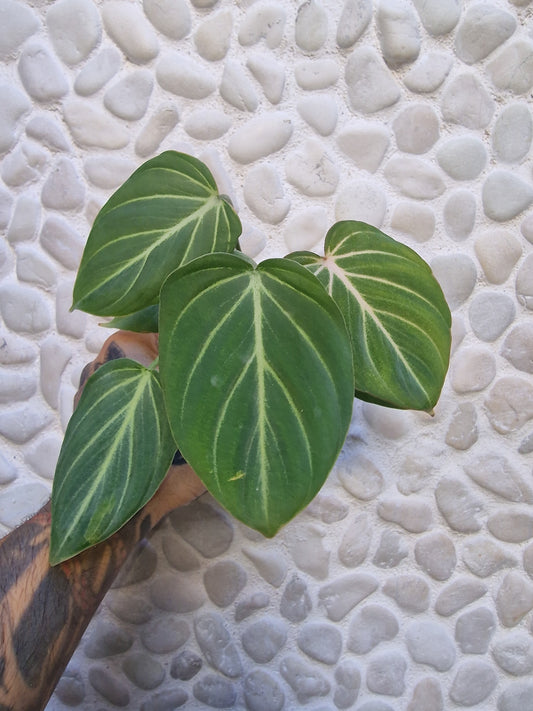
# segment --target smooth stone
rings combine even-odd
[[[286,13],[283,5],[273,2],[266,2],[253,5],[248,9],[241,23],[238,34],[238,41],[242,46],[247,47],[258,43],[259,41],[264,40],[269,49],[274,49],[279,46],[283,38],[286,19]]]
[[[411,91],[417,93],[431,93],[435,91],[442,85],[449,73],[452,66],[453,61],[450,55],[437,52],[424,52],[404,77],[404,85]]]
[[[9,191],[2,188],[0,188],[0,227],[3,229],[7,227],[10,221],[12,212],[13,199]]]
[[[9,275],[13,270],[14,260],[12,251],[5,240],[0,244],[0,278]]]
[[[163,538],[162,548],[166,559],[173,568],[181,572],[186,572],[199,569],[201,564],[199,558],[193,550],[187,543],[177,536],[167,536]]]
[[[465,472],[479,485],[508,501],[529,504],[533,504],[533,487],[511,464],[506,457],[495,452],[488,452],[464,465]]]
[[[486,662],[481,660],[465,660],[459,664],[450,689],[450,698],[456,703],[461,706],[473,706],[482,702],[493,692],[497,685],[498,679],[493,667]]]
[[[433,520],[431,509],[425,501],[412,496],[408,497],[402,497],[391,495],[378,502],[377,512],[381,519],[389,522],[396,523],[406,530],[412,533],[420,533],[426,531],[431,527]]]
[[[396,410],[372,403],[368,402],[364,402],[362,406],[362,413],[365,421],[371,428],[375,432],[386,439],[397,440],[403,437],[409,432],[411,421],[410,414],[405,411]]]
[[[336,664],[340,657],[342,649],[343,641],[341,633],[335,626],[325,623],[308,623],[301,628],[298,633],[297,642],[299,649],[313,659],[322,663],[330,665]]]
[[[268,101],[273,104],[278,104],[281,100],[285,84],[285,69],[284,65],[269,54],[259,52],[247,54],[246,66],[253,76],[260,85]]]
[[[113,150],[125,147],[129,142],[130,138],[128,130],[121,123],[104,111],[80,100],[72,99],[63,104],[63,113],[65,121],[75,142],[82,148],[99,148]]]
[[[428,162],[422,159],[409,156],[394,156],[385,165],[384,174],[388,182],[402,194],[409,198],[420,199],[434,199],[443,193],[445,189],[445,184],[439,171]]]
[[[399,607],[409,613],[421,613],[426,611],[429,607],[430,593],[430,589],[428,584],[425,579],[418,575],[406,574],[402,574],[387,579],[383,586],[383,593],[394,600]]]
[[[300,115],[316,132],[322,136],[329,136],[334,130],[336,126],[338,118],[338,112],[336,103],[334,97],[320,94],[322,95],[315,95],[305,96],[297,102],[297,109]]]
[[[335,670],[335,676],[336,686],[333,699],[335,705],[337,709],[346,709],[352,707],[358,696],[361,684],[361,673],[357,664],[349,659],[343,659]]]
[[[157,36],[138,5],[133,6],[126,0],[111,0],[102,7],[101,14],[107,34],[117,45],[131,62],[138,64],[146,63],[155,58],[159,51],[159,44]]]
[[[184,54],[168,50],[158,61],[155,72],[158,83],[164,89],[184,98],[199,100],[208,97],[216,89],[216,81],[209,69]]]
[[[471,346],[467,347],[463,347],[455,358],[451,374],[451,384],[456,393],[462,394],[482,391],[492,382],[496,374],[496,362],[492,353],[489,349],[477,346]]]
[[[487,72],[496,88],[503,91],[509,91],[515,94],[523,95],[528,93],[533,85],[533,42],[529,39],[517,39],[506,44],[487,65]]]
[[[153,87],[153,81],[150,71],[141,69],[128,74],[113,85],[109,87],[104,95],[104,105],[110,112],[119,118],[129,121],[137,121],[145,115]]]
[[[53,209],[67,211],[77,209],[83,205],[85,197],[85,187],[75,167],[69,158],[63,157],[59,157],[56,161],[42,188],[41,197],[43,206]]]
[[[443,291],[449,306],[451,310],[456,309],[466,301],[472,292],[476,283],[477,277],[476,267],[473,261],[467,254],[459,253],[451,253],[443,255],[437,255],[431,262],[431,268]]]
[[[244,700],[248,711],[280,711],[284,707],[285,699],[285,695],[281,687],[275,679],[263,669],[256,669],[247,675],[244,680],[243,687]]]
[[[101,155],[99,156],[89,156],[84,163],[84,172],[90,182],[97,187],[108,190],[118,187],[132,174],[136,167],[135,163],[128,159],[110,155]]]
[[[458,75],[448,83],[442,95],[441,102],[442,115],[445,121],[463,126],[472,129],[481,129],[486,127],[491,121],[494,111],[494,101],[475,74],[466,72]]]
[[[358,168],[374,173],[380,166],[390,143],[390,133],[386,127],[366,121],[354,121],[346,124],[339,130],[337,137],[337,144],[341,151],[351,159]]]
[[[495,221],[502,222],[512,219],[529,207],[533,201],[533,186],[510,171],[501,169],[496,169],[489,174],[483,184],[482,193],[483,208],[486,216]]]
[[[521,454],[530,454],[533,450],[533,435],[529,433],[522,441],[517,451]]]
[[[520,630],[515,632],[506,632],[500,638],[496,640],[492,647],[492,653],[495,660],[499,667],[504,671],[515,676],[519,676],[530,674],[533,670],[533,641],[530,635]]]
[[[14,463],[10,461],[0,453],[0,484],[3,485],[10,483],[16,479],[18,473],[17,468]]]
[[[63,372],[66,366],[71,359],[73,354],[71,348],[55,335],[49,335],[41,342],[40,351],[40,383],[41,391],[46,401],[52,408],[57,409],[59,406],[59,391]]]
[[[390,641],[395,638],[399,631],[399,625],[396,616],[386,608],[380,605],[370,604],[364,607],[353,617],[348,631],[347,644],[347,648],[356,654],[366,654],[371,651],[382,642]]]
[[[523,220],[520,227],[520,231],[527,241],[533,244],[533,212],[527,216]]]
[[[38,102],[52,102],[61,98],[69,91],[69,86],[61,66],[45,45],[40,42],[32,42],[23,49],[18,62],[18,70],[21,81],[25,89],[32,99]]]
[[[188,613],[199,609],[205,602],[205,595],[199,590],[197,585],[185,578],[178,577],[171,573],[159,575],[153,582],[150,589],[150,598],[154,605],[165,612]]]
[[[338,64],[332,59],[325,58],[321,59],[311,59],[299,61],[295,65],[294,72],[296,81],[299,87],[305,90],[316,90],[329,88],[337,83],[339,76]]]
[[[331,154],[327,152],[320,141],[313,139],[309,139],[301,146],[287,156],[285,163],[286,179],[305,195],[312,197],[321,197],[333,194],[337,187],[339,179],[339,171]]]
[[[274,617],[266,616],[260,620],[249,625],[244,631],[241,636],[241,642],[245,651],[251,659],[257,663],[263,664],[271,661],[283,647],[287,640],[287,625],[282,621]]]
[[[70,270],[74,270],[78,268],[84,246],[84,242],[78,233],[63,218],[52,215],[48,217],[43,225],[40,236],[40,243],[44,250],[53,257],[66,268]]]
[[[239,110],[252,112],[257,109],[259,102],[254,85],[244,68],[238,61],[229,59],[225,64],[219,89],[220,94],[225,101]]]
[[[280,665],[280,673],[295,693],[299,703],[304,704],[314,697],[327,695],[331,688],[330,683],[317,668],[303,661],[297,656],[293,654],[283,658]]]
[[[342,49],[346,49],[353,46],[367,28],[372,18],[372,0],[345,0],[341,14],[337,26],[336,39],[338,46]]]
[[[48,306],[41,292],[31,287],[14,284],[0,286],[0,312],[6,326],[17,333],[28,333],[35,334],[48,330],[51,324]]]
[[[191,20],[189,7],[185,0],[143,0],[143,10],[152,25],[160,32],[171,39],[175,40],[179,40],[183,38],[189,33],[191,26]]]
[[[270,604],[270,599],[269,595],[263,592],[259,591],[240,601],[235,607],[235,621],[239,622],[255,613],[258,610],[263,609]]]
[[[210,16],[200,24],[194,34],[194,42],[198,53],[205,59],[209,61],[218,61],[224,58],[229,50],[233,25],[233,19],[231,9],[220,10],[220,11]]]
[[[228,606],[235,600],[237,596],[246,585],[247,577],[246,573],[243,567],[237,563],[231,560],[218,561],[206,570],[203,577],[204,586],[210,600],[219,607],[223,608]]]
[[[20,242],[29,241],[34,239],[39,229],[41,218],[41,204],[31,195],[26,195],[22,194],[17,199],[13,213],[6,236],[11,245]]]
[[[391,229],[396,233],[401,233],[407,237],[412,239],[419,243],[427,242],[433,236],[435,229],[435,215],[433,210],[428,206],[414,202],[408,201],[401,201],[395,204],[393,213],[391,217]]]
[[[48,155],[44,150],[34,144],[25,142],[19,144],[15,150],[3,160],[1,173],[4,183],[12,187],[18,187],[27,183],[33,182],[41,177],[48,165]]]
[[[0,92],[2,96],[2,101],[0,105],[0,153],[4,153],[10,150],[17,140],[20,132],[20,120],[31,110],[31,104],[27,96],[17,88],[9,84],[0,84]]]
[[[4,331],[0,331],[0,364],[5,365],[30,363],[34,361],[38,355],[38,351],[35,345],[29,340],[20,337],[10,332]]]
[[[193,678],[200,670],[203,663],[201,657],[191,651],[186,649],[181,652],[173,658],[171,662],[170,672],[171,678],[187,681]]]
[[[440,480],[435,488],[435,495],[437,506],[450,528],[459,533],[473,533],[479,531],[482,526],[478,516],[483,510],[482,503],[460,479],[448,477]]]
[[[276,168],[271,163],[263,163],[251,168],[247,173],[244,179],[243,190],[243,195],[246,203],[250,209],[259,219],[269,224],[277,224],[285,218],[290,208],[290,200],[285,196],[281,179]]]
[[[278,551],[269,551],[261,548],[253,549],[250,547],[243,547],[242,551],[252,562],[263,579],[274,587],[279,587],[283,582],[286,576],[288,567],[284,557],[280,555]]]
[[[23,43],[39,29],[39,20],[31,8],[22,3],[11,0],[3,0],[0,4],[0,59],[5,60],[11,57]]]
[[[443,672],[449,670],[455,662],[456,652],[454,643],[447,629],[439,623],[424,620],[411,622],[408,626],[405,633],[407,647],[410,655],[415,662],[433,667],[437,671]]]
[[[151,690],[158,687],[163,681],[165,676],[165,669],[159,662],[147,654],[140,652],[136,652],[126,657],[122,665],[122,669],[129,680],[139,688],[143,690]]]
[[[345,77],[350,105],[353,111],[357,113],[370,114],[377,112],[394,104],[399,100],[401,93],[398,85],[393,75],[375,49],[368,47],[361,47],[354,50],[348,58],[345,67]]]
[[[400,463],[400,470],[397,475],[396,484],[399,491],[406,496],[420,491],[430,484],[433,471],[433,467],[430,459],[424,456],[419,456],[416,454],[407,454]]]
[[[91,0],[59,0],[48,9],[46,16],[46,22],[48,33],[54,47],[55,52],[64,63],[70,66],[78,64],[86,59],[99,43],[101,39],[102,31],[99,12]]]
[[[491,538],[481,536],[469,540],[464,545],[462,553],[463,560],[470,571],[479,577],[485,578],[490,576],[499,570],[517,565],[517,561],[513,556],[509,555],[505,549],[498,544]]]
[[[216,613],[206,613],[194,619],[194,629],[197,642],[207,662],[227,677],[234,678],[239,677],[243,670],[238,651],[225,624],[223,617]]]
[[[34,375],[30,373],[10,372],[4,371],[0,373],[0,404],[8,404],[12,402],[25,401],[34,395],[37,389],[37,381]]]
[[[344,534],[337,552],[339,560],[343,565],[349,568],[353,568],[363,563],[367,556],[372,538],[372,528],[369,516],[365,512],[357,515]]]
[[[174,711],[185,704],[188,699],[188,694],[181,688],[161,691],[147,698],[140,706],[140,711]]]
[[[439,147],[436,154],[437,160],[441,168],[451,177],[456,180],[472,180],[477,178],[487,163],[487,152],[482,141],[475,137],[466,135],[452,137]]]
[[[226,133],[231,125],[231,119],[223,112],[216,109],[200,109],[189,114],[185,122],[184,127],[186,131],[190,136],[199,140],[213,140],[220,137]]]
[[[174,529],[188,543],[203,556],[210,559],[218,556],[227,551],[233,539],[233,529],[226,516],[221,510],[213,505],[201,501],[197,501],[171,513],[170,520]]]
[[[414,61],[418,57],[421,46],[420,30],[416,16],[410,4],[397,0],[381,0],[377,7],[375,18],[382,54],[388,66],[395,68]]]
[[[387,204],[386,196],[381,185],[364,179],[356,179],[346,184],[338,193],[335,205],[335,216],[337,221],[350,220],[362,221],[378,228],[382,225],[385,215]]]
[[[378,699],[374,699],[364,703],[358,707],[358,711],[396,711],[390,705]]]
[[[45,147],[52,151],[69,151],[69,144],[64,135],[63,129],[57,121],[43,114],[33,117],[26,125],[26,133],[28,137],[33,138],[41,143]]]
[[[37,481],[12,485],[0,493],[0,523],[10,529],[14,528],[35,514],[46,502],[50,497],[50,489]],[[19,419],[19,428],[26,428],[13,437],[10,432],[9,424],[6,417],[0,416],[0,434],[17,444],[22,444],[30,439],[51,420],[47,416],[44,420],[44,412],[30,413],[26,412],[26,417],[24,423]],[[35,425],[40,425],[36,431]],[[22,413],[20,409],[15,413]]]
[[[266,112],[262,116],[252,119],[237,129],[231,136],[228,143],[228,151],[232,159],[241,164],[247,164],[274,153],[284,147],[292,134],[293,128],[292,122],[287,114],[280,112]]]
[[[487,528],[496,538],[502,541],[512,543],[521,543],[533,537],[533,515],[527,510],[517,507],[507,509],[503,508],[490,515],[487,521]]]
[[[286,546],[296,565],[301,571],[307,573],[317,580],[326,580],[329,570],[330,551],[324,545],[324,538],[326,533],[323,528],[312,523],[307,524],[303,523],[294,528],[286,535],[285,540]]]
[[[498,711],[533,711],[533,683],[526,681],[519,681],[507,685],[498,698],[497,707]]]
[[[498,117],[492,132],[492,145],[495,156],[498,160],[509,163],[517,163],[527,156],[530,150],[533,136],[533,120],[528,106],[523,103],[516,103],[505,107]]]
[[[483,231],[474,243],[475,252],[488,281],[494,284],[501,284],[505,282],[522,254],[522,248],[520,243],[511,232],[500,228]]]
[[[487,2],[481,2],[467,8],[455,34],[455,53],[465,64],[473,64],[484,59],[508,39],[514,32],[516,28],[516,21],[513,15]]]
[[[440,616],[449,617],[481,597],[487,593],[487,586],[480,582],[469,577],[465,577],[457,578],[440,591],[435,603],[435,610]]]
[[[295,22],[295,41],[299,48],[305,52],[313,52],[319,50],[324,44],[327,38],[328,32],[328,16],[322,4],[316,0],[307,0],[298,7]]]
[[[65,705],[71,707],[77,706],[83,702],[86,694],[85,686],[82,674],[76,670],[66,669],[55,688],[54,695]]]
[[[495,383],[485,401],[486,413],[493,428],[501,434],[508,434],[518,430],[533,417],[533,387],[529,380],[512,376],[504,376]]]
[[[433,36],[438,36],[446,34],[453,30],[459,20],[461,13],[461,0],[413,0],[415,7],[426,30]]]
[[[176,619],[170,616],[166,616],[151,622],[151,624],[143,629],[141,633],[141,640],[143,645],[147,650],[156,654],[164,654],[174,651],[183,646],[190,636],[190,631],[189,626],[185,620],[181,619]]]
[[[135,151],[137,155],[144,158],[156,152],[163,140],[168,136],[178,123],[179,117],[178,110],[173,106],[168,106],[164,105],[155,111],[138,135],[135,144]]]
[[[284,231],[284,235],[285,243],[290,252],[304,250],[309,250],[323,240],[329,225],[328,216],[323,207],[309,207],[303,211],[295,213],[287,222]]]
[[[377,567],[386,569],[395,567],[400,564],[403,559],[409,554],[403,538],[398,532],[387,529],[382,533],[378,547],[371,562]]]
[[[126,561],[113,584],[112,588],[122,588],[142,582],[149,579],[155,571],[157,566],[157,553],[153,546],[144,539]],[[167,583],[163,579],[162,584]]]
[[[479,607],[464,613],[457,618],[455,628],[455,638],[458,645],[462,652],[466,654],[485,654],[488,650],[490,641],[497,625],[497,620],[492,610],[486,607]]]
[[[214,708],[233,708],[237,697],[235,686],[228,681],[213,674],[208,674],[194,684],[193,689],[193,694],[196,699],[202,703]]]
[[[306,583],[295,573],[287,584],[283,592],[280,603],[280,614],[291,622],[302,622],[308,616],[312,609],[312,603]]]
[[[443,208],[443,217],[445,229],[449,237],[455,241],[464,241],[471,233],[474,228],[476,219],[476,200],[470,191],[466,190],[456,190],[450,194]]]
[[[423,570],[435,580],[442,581],[449,579],[456,567],[457,559],[453,540],[447,535],[441,531],[433,531],[418,539],[415,545],[414,551],[416,561]]]
[[[384,484],[383,475],[374,463],[363,455],[358,455],[345,462],[342,457],[337,463],[335,468],[340,482],[346,491],[355,497],[364,501],[372,500],[382,491]]]
[[[83,648],[85,655],[91,659],[97,659],[121,654],[129,650],[133,644],[135,638],[128,631],[117,626],[100,620],[96,624],[92,629]]]
[[[70,311],[73,299],[72,293],[73,289],[73,281],[62,280],[58,285],[56,291],[56,325],[59,333],[76,338],[83,338],[87,324],[87,314],[77,310],[73,312]]]
[[[478,339],[488,342],[493,342],[499,337],[514,320],[516,310],[513,299],[509,296],[496,291],[485,290],[474,296],[470,304],[469,311],[469,319],[472,330]]]
[[[458,404],[453,413],[446,433],[445,443],[459,451],[466,451],[475,444],[478,439],[479,432],[477,424],[477,415],[476,410],[473,404],[467,402]]]
[[[414,688],[409,704],[405,711],[443,711],[444,705],[442,690],[438,680],[430,677],[426,677],[419,681]]]
[[[434,110],[429,105],[418,103],[413,103],[399,113],[394,120],[392,126],[395,136],[398,149],[407,153],[420,154],[425,153],[435,144],[439,137],[439,120]]]
[[[500,621],[505,627],[515,627],[533,608],[533,584],[517,571],[509,571],[505,576],[496,594],[496,607]]]
[[[519,269],[516,278],[516,293],[517,299],[521,305],[525,306],[529,310],[533,310],[533,255],[528,254]]]
[[[88,679],[91,686],[107,701],[116,706],[123,707],[129,705],[130,701],[130,694],[127,686],[107,669],[103,666],[92,666],[88,672]]]
[[[305,509],[306,514],[327,524],[337,523],[345,518],[348,514],[349,510],[349,506],[337,497],[326,494],[319,493],[311,503]]]
[[[100,89],[119,71],[121,63],[121,56],[118,50],[113,47],[105,47],[96,55],[89,60],[83,67],[76,78],[74,84],[74,89],[77,94],[81,96],[89,96],[95,93]]]
[[[150,621],[153,616],[153,607],[142,597],[138,597],[128,592],[116,591],[111,591],[106,598],[106,605],[119,620],[128,624],[138,625],[142,625]]]
[[[403,654],[397,651],[386,651],[377,654],[370,658],[367,669],[366,678],[368,689],[374,693],[397,697],[402,695],[405,689],[405,676],[407,669],[407,663]]]
[[[344,618],[353,608],[378,588],[378,581],[374,576],[363,573],[352,573],[337,578],[319,589],[318,596],[319,605],[325,609],[327,617],[333,622],[337,622]]]

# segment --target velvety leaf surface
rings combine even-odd
[[[159,304],[154,304],[132,314],[115,317],[108,322],[100,324],[104,327],[109,328],[126,330],[141,333],[158,333]]]
[[[356,396],[380,404],[405,409],[432,410],[439,397],[448,367],[451,339],[451,315],[440,286],[428,266],[414,251],[366,223],[345,221],[332,226],[326,237],[324,258],[309,252],[297,252],[288,256],[309,268],[319,279],[342,311],[350,332],[353,351]]]
[[[193,157],[173,151],[167,151],[143,164],[113,195],[99,212],[89,235],[74,288],[73,307],[102,316],[114,316],[131,314],[157,302],[160,288],[166,276],[182,264],[200,255],[215,251],[233,251],[242,228],[239,219],[228,201],[219,196],[214,179],[205,165]]]
[[[181,452],[211,492],[235,517],[270,537],[312,499],[326,479],[343,443],[351,417],[353,401],[352,359],[348,333],[338,308],[313,275],[291,260],[269,259],[256,268],[249,259],[235,255],[215,254],[197,259],[174,272],[162,287],[160,309],[160,369],[171,427]]]
[[[160,485],[170,465],[176,448],[167,421],[158,373],[128,359],[117,359],[104,364],[88,380],[79,403],[68,425],[56,470],[52,493],[51,564],[56,564],[103,540],[116,531],[148,501]]]

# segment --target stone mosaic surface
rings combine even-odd
[[[173,514],[136,555],[102,605],[47,707],[49,711],[125,708],[147,711],[223,708],[263,711],[287,709],[382,711],[435,711],[468,707],[514,711],[533,710],[533,321],[533,189],[532,170],[533,6],[529,0],[191,0],[0,0],[0,223],[4,237],[0,245],[0,533],[6,533],[46,500],[81,367],[98,349],[106,335],[93,318],[69,310],[74,275],[91,221],[107,197],[143,160],[169,147],[193,153],[209,164],[223,192],[231,195],[244,223],[243,249],[258,259],[319,246],[329,225],[340,219],[363,219],[399,237],[426,258],[443,286],[454,315],[454,349],[450,373],[434,417],[356,403],[349,437],[330,479],[315,502],[271,542],[235,523],[208,497]]]

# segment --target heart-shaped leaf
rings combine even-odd
[[[125,330],[140,333],[158,333],[159,304],[154,304],[132,314],[115,317],[108,322],[99,325],[108,328]]]
[[[345,221],[332,226],[326,237],[324,258],[309,252],[294,252],[289,257],[310,269],[323,284],[343,313],[350,333],[353,351],[356,397],[380,404],[403,409],[432,410],[439,397],[448,367],[451,341],[451,315],[441,289],[427,264],[414,251],[371,226],[361,222]]]
[[[201,255],[215,251],[233,251],[242,228],[239,219],[227,200],[219,196],[214,179],[205,165],[193,157],[173,151],[167,151],[143,164],[112,196],[97,215],[85,248],[74,288],[73,307],[102,316],[114,316],[131,314],[157,302],[160,288],[165,278],[180,265]]]
[[[270,259],[255,267],[252,261],[238,255],[212,254],[181,267],[169,277],[162,288],[160,308],[160,370],[170,424],[179,449],[213,495],[237,518],[270,537],[313,498],[326,478],[342,446],[351,417],[353,401],[352,359],[349,338],[341,313],[315,277],[299,265],[288,260]]]
[[[79,403],[68,425],[57,465],[52,492],[52,518],[50,563],[54,565],[100,542],[116,531],[134,515],[154,494],[167,472],[176,449],[167,421],[158,373],[128,359],[111,360],[99,368],[88,380]]]

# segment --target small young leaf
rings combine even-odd
[[[332,226],[326,237],[324,258],[309,252],[297,252],[287,256],[306,267],[318,277],[343,313],[351,335],[354,363],[355,395],[364,400],[402,409],[432,410],[439,397],[448,367],[451,339],[451,315],[441,289],[427,264],[412,250],[373,227],[361,222],[345,221]]]
[[[122,358],[110,361],[99,368],[87,382],[78,406],[69,422],[57,466],[53,485],[50,564],[54,565],[106,539],[131,518],[153,495],[162,481],[172,460],[176,447],[168,425],[158,373],[148,369],[134,361]]]
[[[205,165],[193,157],[173,151],[167,151],[143,164],[113,195],[103,207],[97,216],[85,247],[74,288],[73,307],[101,316],[115,316],[131,314],[157,302],[160,288],[165,278],[180,265],[201,255],[215,251],[232,251],[241,232],[241,225],[238,217],[228,202],[218,195],[215,181]]]
[[[102,326],[108,328],[125,330],[140,333],[158,333],[159,304],[154,304],[132,314],[115,317],[108,322],[99,324]]]
[[[270,537],[314,497],[331,469],[343,443],[351,417],[353,402],[352,358],[348,333],[338,308],[314,276],[298,264],[284,259],[270,259],[257,266],[239,255],[214,254],[197,259],[174,272],[162,286],[160,310],[160,370],[170,424],[181,452],[214,496],[237,518]]]

